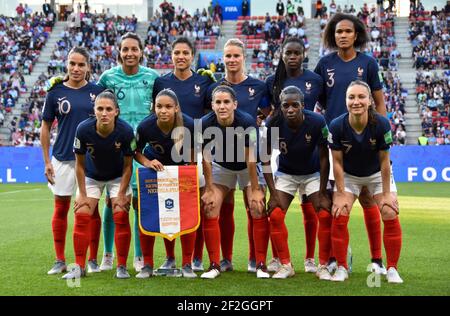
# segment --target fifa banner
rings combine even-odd
[[[218,3],[221,7],[222,8],[222,12],[223,20],[237,20],[240,15],[241,17],[242,13],[242,0],[214,0],[213,3],[213,7]],[[249,4],[249,12],[248,14],[250,17],[251,13],[251,0],[248,0]]]
[[[187,166],[164,166],[165,170],[157,172],[151,169],[145,168],[137,168],[139,224],[141,230],[145,235],[161,236],[167,239],[172,240],[182,235],[190,233],[196,230],[200,224],[199,189],[196,164]]]
[[[394,177],[397,182],[450,182],[450,145],[432,146],[409,146],[395,146],[390,149]],[[0,147],[0,183],[46,183],[46,179],[44,173],[44,164],[42,156],[42,149],[39,147]],[[178,167],[181,168],[188,168],[191,166]]]
[[[390,155],[392,162],[393,172],[394,178],[396,182],[450,182],[450,145],[430,146],[407,146],[393,146],[390,150]]]

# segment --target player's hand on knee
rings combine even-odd
[[[383,193],[380,202],[380,210],[383,217],[383,218],[387,216],[390,217],[388,213],[395,212],[396,215],[397,214],[399,213],[398,202],[395,198],[392,197],[391,193]]]
[[[343,216],[348,216],[349,214],[348,210],[348,206],[346,202],[341,201],[337,201],[333,203],[332,210],[332,216],[335,218],[337,218],[342,215]]]
[[[115,199],[113,205],[113,209],[116,211],[124,211],[128,212],[130,207],[130,198],[124,195],[120,195],[120,193]]]
[[[216,205],[216,201],[215,192],[213,188],[206,188],[201,198],[205,212],[207,213],[211,213]]]
[[[89,212],[91,211],[91,207],[90,206],[88,197],[79,195],[81,196],[79,196],[77,197],[74,204],[74,212],[76,212],[83,208],[87,208]]]
[[[264,193],[259,187],[258,189],[252,190],[251,191],[250,202],[250,206],[251,210],[257,214],[261,214],[265,212],[265,205],[264,201],[265,197]]]

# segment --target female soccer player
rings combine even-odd
[[[142,120],[150,113],[154,83],[159,74],[154,70],[140,65],[143,59],[143,45],[138,35],[129,32],[123,35],[119,44],[119,50],[118,61],[120,65],[105,71],[101,76],[98,83],[101,87],[112,89],[116,95],[121,109],[121,117],[135,129]],[[114,227],[114,223],[112,219],[112,208],[109,200],[107,197],[103,214],[103,223],[104,253],[100,269],[103,270],[112,270],[113,256],[112,250],[113,246]],[[143,266],[143,262],[142,253],[140,247],[139,232],[137,210],[137,190],[135,174],[133,171],[131,183],[133,191],[133,195],[132,204],[135,211],[134,224],[134,268],[138,273]],[[138,165],[134,164],[135,169]]]
[[[175,68],[173,72],[165,75],[156,79],[153,90],[153,97],[154,103],[158,93],[164,89],[170,88],[176,95],[180,103],[182,113],[187,115],[194,119],[199,119],[210,110],[210,104],[207,103],[207,94],[208,88],[214,81],[208,77],[197,74],[191,68],[195,55],[195,50],[193,45],[186,37],[181,37],[172,42],[172,61]],[[202,259],[203,253],[203,237],[202,226],[200,225],[197,231],[196,244],[194,251],[193,266],[194,271],[203,271]],[[174,252],[175,241],[170,241],[164,238],[167,259],[160,268],[176,268]],[[200,186],[204,185],[201,180]]]
[[[262,111],[265,116],[268,116],[271,110],[266,87],[264,82],[245,75],[245,59],[246,53],[243,42],[238,39],[229,39],[224,46],[225,78],[210,86],[209,91],[209,100],[211,100],[211,93],[216,87],[225,83],[234,89],[236,95],[238,107],[240,111],[248,113],[256,122],[258,108]],[[232,257],[234,233],[235,229],[233,216],[234,210],[234,188],[231,188],[223,203],[220,213],[219,221],[221,229],[221,246],[223,259],[221,262],[221,268],[222,272],[233,270]],[[249,257],[248,271],[252,272],[256,272],[255,247],[253,240],[253,234],[252,217],[249,211],[247,211],[248,221]],[[261,177],[260,182],[265,182]],[[244,193],[244,203],[246,196]],[[246,202],[246,207],[248,210],[248,205]]]
[[[203,167],[206,185],[202,199],[204,206],[204,219],[203,226],[205,242],[209,255],[211,265],[209,271],[202,274],[201,278],[213,279],[220,275],[220,236],[221,232],[218,218],[220,214],[223,201],[229,192],[235,188],[237,182],[246,195],[254,227],[253,232],[255,246],[256,272],[258,278],[266,278],[270,277],[266,270],[265,264],[269,237],[269,226],[268,219],[265,213],[264,190],[259,186],[256,162],[256,148],[258,133],[255,118],[244,112],[237,109],[238,105],[237,97],[233,89],[228,86],[217,86],[212,93],[212,107],[213,111],[202,118],[202,128],[204,140],[203,161]]]
[[[77,267],[63,276],[64,279],[81,278],[85,273],[86,252],[89,242],[89,223],[92,215],[105,188],[109,193],[113,208],[113,218],[115,225],[115,239],[117,258],[117,270],[115,276],[120,279],[130,278],[126,266],[131,237],[131,233],[128,215],[131,198],[131,189],[129,185],[132,171],[132,162],[136,145],[132,127],[118,117],[120,112],[116,97],[112,91],[106,90],[98,95],[95,101],[95,116],[83,121],[77,128],[73,149],[76,155],[76,177],[78,185],[78,190],[75,205],[75,218],[73,238],[76,262]]]
[[[346,112],[345,101],[345,92],[350,82],[358,79],[368,83],[371,89],[376,111],[386,117],[386,109],[381,85],[378,74],[379,69],[375,59],[358,51],[368,43],[369,38],[364,25],[358,18],[352,15],[338,13],[332,17],[325,28],[323,40],[325,46],[329,49],[337,51],[320,59],[314,71],[322,77],[325,91],[321,98],[320,103],[325,110],[325,118],[328,125],[335,118]],[[369,238],[372,260],[372,267],[375,272],[385,274],[386,270],[382,263],[380,211],[365,187],[358,201],[363,206],[365,222]],[[333,180],[332,175],[329,180]]]
[[[328,150],[327,145],[328,129],[323,116],[317,113],[304,109],[303,93],[297,86],[288,86],[282,90],[279,99],[281,104],[268,123],[267,136],[268,148],[276,147],[280,150],[278,170],[275,174],[275,184],[271,176],[266,176],[266,181],[271,193],[269,203],[271,238],[272,244],[279,256],[281,266],[272,278],[287,278],[295,274],[290,257],[288,243],[288,232],[284,221],[286,213],[297,191],[301,194],[306,194],[308,199],[312,202],[320,217],[327,217],[326,225],[321,225],[319,231],[319,254],[320,262],[318,275],[320,279],[329,280],[331,277],[326,267],[329,259],[331,243],[331,202],[327,192],[327,186],[329,169]],[[273,128],[278,128],[278,138],[275,145],[271,142]],[[270,160],[266,164],[270,169]]]
[[[378,205],[384,225],[383,237],[387,259],[387,279],[389,283],[403,283],[398,273],[397,266],[400,254],[402,241],[402,234],[398,216],[399,212],[395,184],[392,180],[390,168],[389,147],[392,143],[392,137],[390,124],[387,118],[375,112],[371,90],[368,84],[360,80],[356,80],[349,85],[346,94],[346,103],[348,112],[333,120],[330,126],[330,147],[332,151],[335,183],[332,212],[333,217],[332,232],[332,247],[338,263],[338,268],[331,281],[343,281],[348,278],[347,251],[349,239],[348,225],[349,217],[353,204],[360,194],[363,186],[365,186]]]
[[[315,107],[320,95],[323,93],[323,87],[322,78],[314,72],[303,68],[303,62],[305,55],[305,48],[302,40],[296,37],[289,37],[284,42],[281,48],[281,53],[282,57],[274,75],[268,76],[266,83],[271,101],[275,108],[279,107],[280,103],[280,94],[283,89],[288,86],[296,86],[302,91],[304,98],[304,106],[306,110],[314,111]],[[304,265],[306,272],[314,273],[317,269],[315,263],[315,250],[318,222],[317,215],[312,203],[307,200],[306,196],[303,196],[301,206],[303,214],[303,218],[305,234],[306,250]],[[272,247],[274,257],[271,261],[268,266],[269,271],[276,271],[279,267],[279,261],[276,253],[276,249]]]
[[[194,150],[193,146],[194,130],[194,121],[188,116],[182,113],[176,94],[171,89],[164,89],[159,92],[155,100],[154,113],[143,120],[139,125],[137,131],[137,147],[136,160],[145,167],[154,169],[156,171],[162,171],[165,165],[177,165],[189,163],[193,161]],[[193,278],[198,277],[193,271],[191,264],[196,236],[196,231],[182,236],[181,235],[182,252],[183,256],[182,267],[182,277]],[[155,237],[146,235],[141,232],[140,236],[145,266],[136,277],[139,278],[148,278],[152,276],[154,264],[153,259],[153,250]],[[188,160],[183,160],[180,162],[175,162],[172,156],[172,152],[174,145],[177,152],[183,157],[187,154]],[[182,144],[186,142],[190,143],[190,152],[186,153]],[[152,150],[143,152],[146,145],[150,146]],[[171,264],[164,268],[175,268]],[[187,129],[179,129],[184,126]]]
[[[52,227],[56,259],[54,266],[47,272],[51,275],[66,272],[65,255],[65,243],[67,227],[67,215],[70,207],[71,197],[76,188],[75,167],[75,157],[72,146],[78,124],[92,115],[95,97],[104,89],[89,82],[90,58],[86,49],[81,47],[73,47],[67,56],[67,73],[61,84],[57,84],[47,95],[43,112],[42,128],[40,137],[45,165],[45,174],[50,188],[54,196],[54,212],[52,220]],[[91,242],[88,272],[99,272],[96,260],[100,230],[100,218],[97,209],[92,218]],[[55,118],[58,122],[58,136],[53,147],[52,156],[50,161],[50,131]]]

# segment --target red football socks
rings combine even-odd
[[[174,253],[175,245],[175,239],[171,241],[165,238],[164,239],[164,244],[166,252],[166,257],[169,258],[175,258],[175,251]]]
[[[266,258],[267,254],[270,231],[268,217],[264,217],[257,219],[253,218],[253,235],[255,254],[256,263],[257,265],[266,263]]]
[[[128,212],[120,211],[113,214],[113,217],[115,225],[115,239],[114,239],[116,247],[117,259],[117,266],[126,266],[129,249],[130,245],[131,237],[131,232],[129,220],[128,216]]]
[[[143,234],[140,230],[139,235],[141,246],[142,253],[144,258],[144,265],[150,265],[153,269],[154,265],[154,261],[153,257],[154,249],[155,237],[153,236]]]
[[[247,227],[249,246],[249,260],[255,260],[256,256],[255,252],[254,233],[254,225],[252,217],[250,212],[248,208],[246,211],[247,215],[247,219],[248,219],[247,223]]]
[[[70,199],[67,200],[55,199],[54,204],[54,213],[52,219],[52,229],[54,242],[54,246],[56,254],[56,259],[60,260],[65,261],[65,244],[67,228],[67,215],[70,208]]]
[[[187,234],[183,235],[180,237],[181,241],[182,251],[182,266],[183,266],[187,264],[191,264],[192,260],[192,256],[194,248],[196,236],[196,232],[194,232]]]
[[[96,260],[97,258],[99,242],[100,238],[101,226],[101,219],[99,214],[98,205],[97,203],[97,205],[92,216],[91,215],[90,228],[90,239],[89,252],[90,250],[89,260]]]
[[[275,250],[276,248],[277,256],[280,260],[282,264],[287,264],[291,262],[290,258],[290,254],[288,244],[288,233],[287,228],[285,224],[285,213],[281,209],[277,207],[271,212],[270,217],[270,233],[272,246]]]
[[[387,268],[393,267],[397,269],[397,266],[400,255],[402,244],[402,232],[398,216],[394,219],[390,220],[383,220],[384,224],[384,236],[383,236],[387,262]]]
[[[210,263],[213,264],[220,265],[220,229],[218,217],[212,218],[208,218],[204,217],[203,227],[205,243],[209,255]]]
[[[331,252],[331,236],[332,220],[332,216],[330,212],[325,210],[321,210],[318,214],[319,226],[318,232],[319,250],[319,263],[322,265],[326,265],[329,260]]]
[[[220,235],[221,239],[220,240],[222,253],[222,257],[232,262],[233,244],[235,230],[234,215],[234,204],[230,203],[223,202],[221,207],[219,219],[220,231]]]
[[[371,207],[363,208],[364,218],[369,240],[371,255],[372,259],[382,259],[382,246],[381,223],[381,217],[380,210],[376,204]]]
[[[332,225],[331,234],[333,251],[339,266],[343,266],[348,270],[347,257],[347,250],[349,242],[349,235],[348,228],[349,216],[340,215],[338,218],[333,218]]]
[[[196,258],[202,260],[203,254],[204,241],[203,228],[203,222],[204,218],[203,211],[201,208],[200,212],[201,212],[200,220],[200,224],[196,232],[196,236],[194,250],[193,258]]]
[[[73,235],[73,240],[76,263],[82,268],[85,269],[86,259],[86,255],[90,240],[90,227],[91,215],[84,213],[80,213],[76,212],[75,215],[75,219]]]
[[[306,249],[306,254],[305,258],[314,258],[316,241],[317,235],[318,224],[318,220],[316,214],[316,212],[311,201],[306,203],[302,203],[301,206],[303,214],[303,220],[305,233]]]

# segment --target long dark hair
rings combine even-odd
[[[368,110],[368,123],[374,127],[377,123],[376,115],[375,104],[374,100],[372,96],[371,89],[367,83],[361,80],[356,80],[351,82],[347,88],[347,92],[350,87],[357,85],[364,86],[367,90],[369,95],[370,103]]]
[[[172,138],[174,142],[175,147],[178,153],[180,153],[183,144],[184,136],[184,123],[182,114],[178,99],[175,92],[168,88],[160,91],[156,96],[155,101],[162,96],[166,96],[171,98],[179,109],[175,115],[175,119],[174,126],[172,130]],[[151,110],[156,113],[155,106]]]
[[[336,13],[328,22],[324,31],[323,38],[323,43],[325,47],[334,50],[338,49],[335,39],[335,35],[336,25],[340,22],[344,20],[348,20],[353,23],[356,35],[356,39],[353,45],[356,49],[360,49],[364,48],[369,41],[369,36],[366,30],[364,23],[356,17],[350,14]]]
[[[90,55],[88,51],[85,47],[80,47],[76,46],[71,49],[68,54],[67,61],[69,61],[69,58],[71,54],[77,53],[83,56],[86,60],[86,62],[90,68],[91,63],[91,59]],[[86,73],[85,80],[89,82],[90,77],[90,73],[89,69]],[[66,73],[63,79],[63,82],[65,82],[69,80],[69,75],[70,74]]]
[[[118,62],[122,65],[123,61],[120,55],[121,48],[122,46],[122,42],[126,39],[132,39],[136,40],[141,51],[142,53],[143,51],[143,45],[141,39],[136,33],[128,32],[121,37],[118,49],[119,51],[119,53],[117,57]],[[139,62],[140,64],[143,60],[143,55],[142,55],[139,60]]]
[[[305,49],[303,40],[297,37],[288,37],[283,43],[281,49],[281,57],[278,64],[275,74],[272,90],[272,105],[276,105],[280,103],[280,95],[283,88],[284,83],[287,78],[286,66],[282,58],[284,49],[287,44],[292,43],[298,43],[302,49],[304,55]]]
[[[299,96],[299,100],[302,105],[303,108],[304,104],[304,96],[303,92],[297,87],[292,85],[287,87],[282,90],[279,96],[279,100],[280,100],[289,94],[295,94]],[[273,115],[269,122],[268,127],[279,127],[284,118],[281,108],[281,106],[277,106],[275,110]]]

